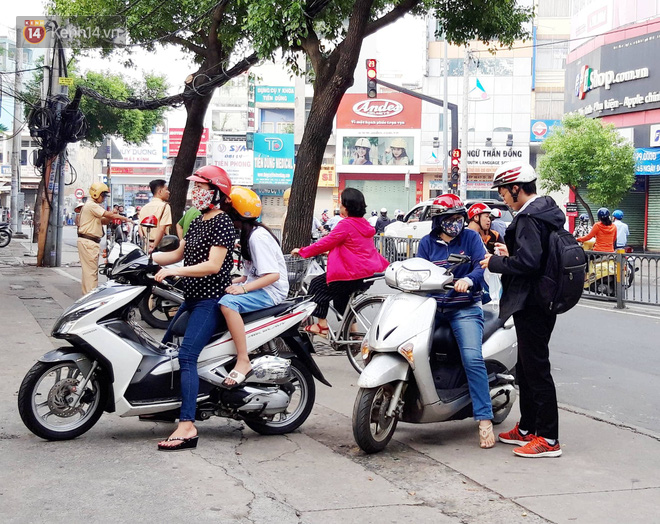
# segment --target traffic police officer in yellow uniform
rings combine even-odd
[[[100,205],[109,193],[109,189],[106,184],[99,182],[94,182],[89,189],[90,197],[82,207],[79,215],[77,244],[82,270],[82,288],[83,296],[98,286],[98,260],[100,252],[100,242],[103,235],[103,225],[116,218],[124,222],[129,220],[115,212],[107,211]]]

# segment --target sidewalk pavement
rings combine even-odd
[[[261,437],[237,422],[217,418],[199,424],[200,444],[192,453],[167,454],[155,452],[156,441],[171,431],[171,425],[144,423],[106,413],[91,431],[74,441],[47,443],[32,435],[21,423],[16,406],[17,391],[26,370],[56,342],[48,337],[54,319],[81,293],[73,271],[26,266],[22,246],[13,244],[0,251],[0,325],[4,350],[0,354],[0,455],[3,479],[13,479],[0,488],[0,511],[5,522],[63,522],[72,520],[169,522],[192,517],[200,522],[313,523],[373,522],[466,523],[591,523],[658,522],[657,503],[660,498],[660,437],[610,423],[563,405],[560,415],[564,455],[557,459],[530,460],[513,457],[510,446],[499,444],[492,450],[478,449],[476,425],[471,421],[421,425],[400,424],[387,451],[368,457],[357,448],[352,437],[351,422],[357,377],[343,355],[316,356],[318,364],[334,387],[329,388],[317,383],[317,402],[309,420],[297,431],[284,437]],[[508,430],[518,415],[514,412],[503,425]]]

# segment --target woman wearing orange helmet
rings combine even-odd
[[[180,368],[181,394],[182,401],[177,429],[166,440],[159,442],[158,449],[164,451],[174,451],[196,447],[198,439],[196,429],[194,425],[199,384],[197,365],[199,355],[217,329],[221,321],[217,303],[231,282],[232,257],[226,255],[234,246],[236,232],[232,221],[227,213],[231,208],[229,197],[231,190],[231,182],[226,172],[217,166],[204,166],[187,179],[193,181],[192,202],[202,214],[191,222],[187,234],[177,250],[169,253],[154,253],[153,260],[162,266],[184,260],[184,266],[163,268],[154,277],[159,282],[170,276],[182,276],[185,300],[170,325],[174,325],[176,319],[186,311],[191,313],[179,352],[178,359]],[[169,342],[173,338],[169,328],[162,341]]]
[[[240,235],[241,254],[244,262],[244,275],[234,279],[231,285],[225,289],[226,293],[218,302],[237,350],[237,363],[222,384],[226,388],[231,389],[240,385],[251,373],[251,364],[248,357],[245,327],[241,314],[271,307],[280,303],[286,298],[289,288],[286,265],[278,240],[267,227],[257,222],[261,212],[261,202],[258,195],[252,190],[242,187],[233,187],[230,195],[233,209],[229,212]]]

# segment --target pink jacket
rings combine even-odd
[[[384,271],[390,263],[376,251],[373,239],[376,230],[364,218],[346,217],[337,224],[328,235],[311,245],[300,249],[300,256],[307,258],[329,251],[327,267],[327,282],[354,280],[369,277],[375,273]]]

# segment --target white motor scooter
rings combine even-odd
[[[175,420],[181,403],[180,374],[177,342],[185,332],[189,316],[187,312],[180,316],[172,327],[175,343],[163,344],[153,338],[135,322],[135,310],[152,286],[168,286],[152,279],[159,268],[147,255],[135,250],[121,257],[112,269],[111,280],[79,299],[59,317],[51,335],[64,343],[61,347],[47,353],[29,370],[22,382],[18,396],[19,412],[24,423],[37,436],[50,440],[73,439],[91,429],[105,411],[114,412],[121,417],[151,415],[153,420]],[[232,337],[225,327],[221,327],[201,352],[197,366],[200,382],[196,420],[206,420],[213,415],[243,420],[250,428],[262,434],[283,434],[295,430],[307,419],[315,401],[315,379],[329,385],[309,353],[314,351],[308,337],[299,335],[299,327],[312,313],[316,306],[314,302],[301,298],[243,315],[252,372],[242,385],[229,390],[221,385],[236,361],[236,350]],[[177,237],[165,237],[161,244],[179,245]]]
[[[472,406],[465,372],[462,366],[458,346],[449,325],[435,326],[437,302],[430,294],[444,293],[453,288],[453,268],[470,261],[466,255],[450,255],[449,262],[454,265],[449,268],[441,268],[424,259],[415,258],[391,264],[386,270],[385,279],[388,286],[403,292],[387,298],[362,343],[361,352],[366,365],[358,381],[359,390],[353,410],[353,431],[356,442],[364,452],[373,453],[384,449],[392,437],[398,422],[425,423],[464,419],[472,416]],[[517,356],[517,344],[513,318],[503,321],[498,318],[497,308],[489,304],[484,307],[483,354],[487,370],[494,415],[493,424],[499,424],[508,416],[516,397],[513,374]]]

